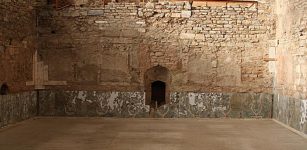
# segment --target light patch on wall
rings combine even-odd
[[[83,100],[81,101],[85,101],[86,95],[86,93],[82,91],[81,90],[78,94],[77,98]]]
[[[219,111],[223,112],[227,110],[227,107],[225,106],[216,106],[218,107],[213,107],[212,110],[214,112],[218,112]]]
[[[232,61],[231,57],[227,57],[225,61],[226,62],[231,62]]]
[[[108,101],[108,105],[111,109],[112,110],[117,107],[118,107],[116,102],[115,101],[115,100],[118,96],[118,92],[112,92],[110,96],[107,100]]]
[[[196,94],[194,93],[190,93],[188,94],[189,104],[192,105],[196,105],[195,101],[196,97]]]
[[[212,60],[214,60],[214,58],[206,58],[206,55],[200,55],[202,56],[197,55],[199,56],[193,56],[189,57],[189,60],[187,66],[187,78],[188,82],[190,82],[200,84],[208,84],[211,82],[210,77],[213,73],[214,75],[214,70],[212,67]]]
[[[204,108],[204,106],[203,102],[199,102],[201,103],[198,103],[198,107],[200,108]]]

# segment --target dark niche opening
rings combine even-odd
[[[146,71],[144,75],[144,84],[146,96],[145,97],[145,103],[146,105],[150,105],[151,108],[156,108],[166,104],[170,104],[170,91],[171,75],[170,71],[165,67],[159,65],[151,68],[147,70]]]
[[[9,91],[9,88],[7,84],[5,83],[1,85],[0,91],[0,95],[7,95]]]
[[[165,104],[166,103],[165,101],[166,87],[166,83],[161,81],[154,81],[156,82],[152,82],[151,87],[151,106],[158,107]]]

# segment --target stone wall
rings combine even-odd
[[[275,47],[272,47],[272,56],[276,58],[276,62],[272,63],[276,70],[275,74],[274,99],[274,118],[306,134],[306,117],[307,81],[307,23],[307,0],[276,0],[277,7],[276,11],[278,16],[277,25]]]
[[[193,118],[197,117],[206,118],[222,118],[226,117],[233,118],[271,118],[272,114],[272,94],[241,93],[206,93],[184,92],[175,92],[170,95],[171,102],[158,108],[157,111],[150,110],[149,105],[145,105],[145,92],[110,92],[88,91],[41,91],[39,95],[40,107],[40,115],[45,116],[92,116],[115,117],[152,117],[175,118]]]
[[[170,73],[169,83],[171,103],[159,108],[153,116],[162,117],[208,117],[213,118],[224,117],[243,118],[258,117],[269,118],[272,114],[272,95],[267,93],[271,93],[274,86],[278,94],[289,95],[301,100],[306,92],[304,66],[306,66],[305,56],[306,40],[305,31],[306,23],[304,14],[305,2],[302,6],[298,0],[291,1],[289,8],[301,8],[293,12],[281,11],[280,1],[268,0],[237,2],[213,1],[187,2],[123,3],[109,3],[105,5],[97,0],[77,0],[74,6],[56,9],[48,5],[42,0],[37,10],[33,8],[34,1],[12,1],[8,2],[0,1],[1,30],[0,43],[0,82],[7,82],[12,91],[31,90],[34,84],[36,89],[49,89],[40,93],[40,114],[48,116],[106,116],[129,117],[148,117],[150,109],[145,103],[144,80],[145,73],[152,68],[159,65],[168,69]],[[276,112],[284,110],[275,102]],[[278,14],[278,21],[274,12],[276,6]],[[301,21],[293,20],[289,21],[292,17]],[[286,28],[288,24],[294,28]]]
[[[26,0],[28,1],[4,0],[0,0],[0,71],[0,85],[6,82],[8,85],[11,92],[15,92],[29,90],[33,88],[26,86],[26,82],[32,80],[32,57],[36,48],[36,13],[34,5],[34,1]]]
[[[37,105],[36,104],[36,96],[35,92],[26,92],[22,93],[5,95],[0,95],[0,128],[9,125],[7,124],[11,124],[36,116]]]
[[[39,88],[48,89],[40,92],[40,114],[48,116],[103,116],[126,117],[151,117],[150,115],[158,117],[202,117],[217,118],[221,117],[244,118],[259,117],[268,118],[272,117],[272,95],[263,93],[272,93],[273,80],[268,61],[270,46],[275,37],[274,0],[262,0],[264,1],[244,2],[206,1],[189,3],[185,2],[125,3],[110,3],[104,5],[98,1],[77,1],[75,6],[56,10],[49,6],[42,7],[39,11],[39,49],[38,54],[41,71],[35,73],[42,77]],[[146,73],[158,66],[165,67],[168,71],[167,80],[170,96],[170,104],[159,107],[157,111],[151,112],[149,106],[145,104],[145,91],[146,77],[158,75]]]
[[[172,92],[196,91],[201,92],[213,92],[217,93],[224,92],[234,93],[239,92],[263,92],[268,93],[272,92],[273,83],[272,76],[268,68],[269,63],[263,59],[269,55],[270,42],[275,38],[274,0],[268,0],[250,2],[195,2],[191,3],[185,2],[165,2],[140,4],[130,3],[110,3],[103,5],[83,1],[82,5],[56,10],[47,6],[39,12],[39,49],[39,55],[47,71],[48,78],[44,79],[44,88],[58,88],[68,90],[92,90],[115,91],[144,91],[144,73],[149,69],[155,66],[160,65],[169,69],[172,77],[170,88]],[[50,83],[47,81],[61,81]]]

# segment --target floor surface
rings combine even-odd
[[[285,128],[271,120],[250,120],[228,119],[124,119],[102,118],[38,118],[26,121],[0,130],[0,150],[307,150],[307,140]]]

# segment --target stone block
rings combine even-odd
[[[100,24],[104,24],[108,23],[108,21],[96,20],[95,23]]]
[[[143,11],[140,10],[139,9],[137,13],[139,17],[145,16],[144,15]]]
[[[145,33],[146,31],[146,29],[144,28],[139,28],[138,31],[142,33]]]
[[[228,2],[227,5],[227,7],[232,7],[233,8],[240,7],[240,3],[236,2]]]
[[[276,62],[270,61],[269,64],[269,72],[273,73],[274,72],[276,71]]]
[[[212,67],[215,68],[217,67],[217,60],[215,60],[211,62]]]
[[[180,39],[194,39],[195,38],[195,34],[191,33],[181,33],[180,35]]]
[[[84,5],[88,3],[88,0],[76,0],[74,1],[76,6]]]
[[[122,34],[121,33],[119,30],[111,29],[107,29],[109,30],[104,30],[104,33],[102,33],[103,36],[108,37],[118,37]]]
[[[136,24],[141,25],[146,25],[145,21],[137,21]]]
[[[146,3],[145,8],[150,9],[154,9],[155,8],[155,4],[151,2],[147,2],[149,3]]]
[[[176,18],[180,18],[181,17],[181,13],[173,13],[172,12],[171,17]]]
[[[146,17],[151,17],[155,14],[154,13],[153,11],[148,11],[150,12],[145,12],[144,15]]]
[[[95,9],[93,10],[89,10],[88,13],[89,16],[96,16],[103,15],[104,14],[104,10],[102,10],[96,9],[98,10]]]
[[[163,56],[163,52],[156,52],[155,55],[156,56],[158,57]]]
[[[211,1],[213,2],[207,2],[207,6],[212,7],[226,7],[227,5],[226,6],[227,2]]]
[[[185,2],[184,5],[184,9],[191,10],[192,6],[190,2]]]
[[[176,3],[175,1],[175,5],[178,6],[184,6],[184,2],[177,1]]]
[[[269,58],[275,58],[276,56],[276,48],[274,47],[270,47],[269,50]]]
[[[137,34],[139,33],[134,30],[122,30],[121,33],[121,37],[133,37],[131,38],[136,37],[140,36]]]
[[[192,6],[193,7],[199,7],[206,6],[206,2],[200,1],[193,1]]]
[[[157,17],[162,18],[165,16],[165,13],[160,13],[153,16]]]
[[[200,40],[205,40],[205,38],[204,34],[196,34],[195,37],[195,39]]]
[[[200,27],[193,27],[193,30],[198,31],[200,31],[204,28]]]
[[[233,26],[229,24],[225,24],[224,27],[225,28],[232,28]]]
[[[181,13],[181,17],[186,18],[190,18],[192,14],[192,12],[190,11],[182,11]]]

